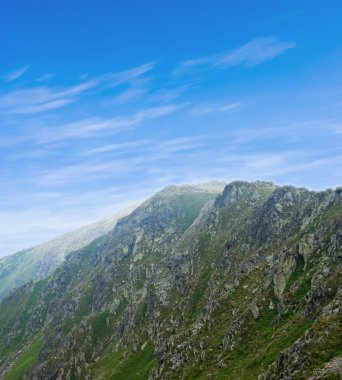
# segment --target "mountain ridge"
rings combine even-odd
[[[63,264],[46,280],[17,290],[15,295],[4,299],[0,306],[1,339],[0,352],[2,359],[0,373],[3,379],[195,379],[259,379],[306,378],[319,379],[322,374],[338,375],[339,367],[341,332],[342,193],[339,189],[316,192],[290,186],[278,186],[265,182],[239,182],[228,183],[221,195],[211,196],[204,192],[161,192],[146,201],[129,215],[121,219],[110,233],[68,256]]]

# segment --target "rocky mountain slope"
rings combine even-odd
[[[30,281],[37,281],[45,278],[51,274],[64,260],[69,253],[85,246],[95,239],[112,230],[119,218],[130,213],[137,206],[133,206],[122,210],[109,217],[105,218],[93,223],[61,236],[46,243],[41,244],[0,259],[0,299],[10,292],[11,290],[24,284]]]
[[[202,189],[175,187],[167,188],[145,202],[128,216],[120,219],[112,231],[83,248],[68,255],[63,264],[47,279],[24,286],[3,300],[0,306],[0,378],[5,379],[141,379],[339,379],[342,372],[342,270],[342,189],[315,192],[289,186],[279,187],[267,182],[232,182],[218,196]]]

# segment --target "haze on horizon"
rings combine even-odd
[[[110,214],[138,200],[145,198],[166,185],[214,180],[266,180],[317,189],[341,186],[342,138],[342,25],[340,18],[342,3],[336,0],[288,2],[284,3],[243,1],[233,5],[225,1],[201,2],[113,1],[108,0],[52,3],[41,0],[3,0],[0,5],[0,47],[3,58],[0,65],[0,117],[1,125],[0,148],[0,257],[47,240]]]

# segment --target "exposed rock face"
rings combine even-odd
[[[4,378],[20,373],[24,379],[257,379],[318,379],[339,374],[342,336],[341,322],[342,198],[341,191],[314,192],[289,186],[278,187],[268,182],[249,183],[239,181],[229,184],[219,196],[216,186],[202,186],[168,187],[144,203],[128,216],[121,219],[110,233],[68,256],[62,266],[44,281],[28,284],[4,299],[0,307],[0,374]]]

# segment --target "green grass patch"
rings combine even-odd
[[[217,194],[213,193],[186,193],[178,196],[171,203],[171,207],[177,212],[184,212],[184,216],[181,221],[181,228],[184,232],[191,225],[196,218],[206,202],[216,197]]]
[[[155,366],[156,362],[154,355],[154,348],[152,344],[148,343],[143,350],[128,355],[123,352],[118,352],[106,355],[95,364],[91,368],[90,372],[94,379],[115,380],[146,380],[151,369]]]
[[[192,321],[196,319],[200,312],[202,307],[203,307],[204,299],[205,301],[204,295],[207,288],[208,282],[212,273],[210,269],[204,272],[199,278],[191,297],[190,304],[191,311],[190,314],[190,318]]]
[[[97,340],[104,338],[107,335],[108,331],[108,327],[106,323],[107,317],[108,319],[110,315],[108,310],[107,310],[98,314],[91,320],[91,324],[94,336]]]
[[[337,357],[342,355],[342,347],[341,343],[342,339],[342,328],[340,315],[336,313],[327,317],[321,317],[315,325],[314,334],[312,340],[306,350],[311,356],[310,366],[312,369],[317,368],[321,368],[333,358]]]
[[[42,341],[42,337],[40,336],[35,339],[32,343],[19,357],[14,364],[10,372],[5,375],[4,380],[21,380],[25,374],[26,370],[32,366],[36,360],[38,356]]]

